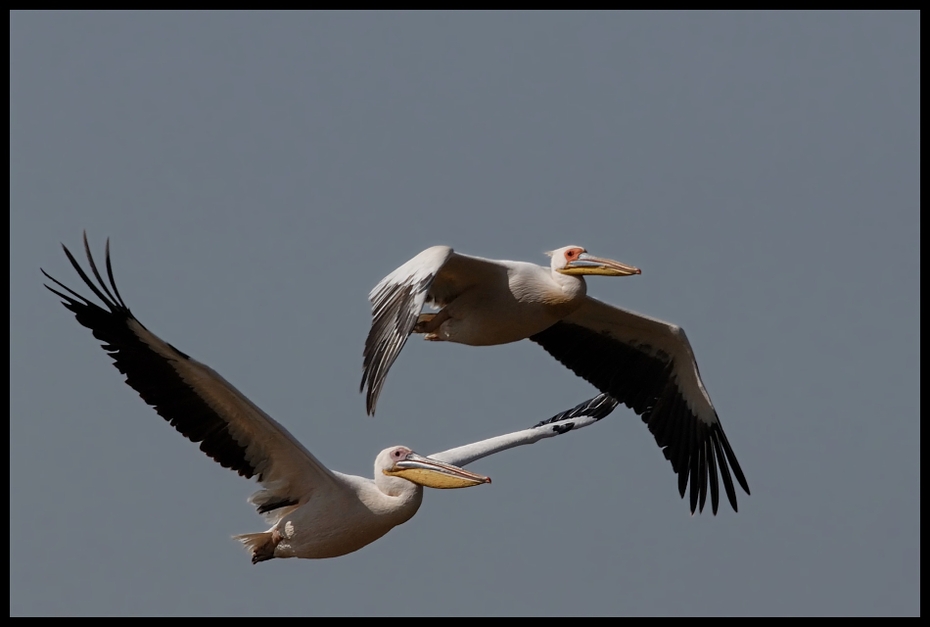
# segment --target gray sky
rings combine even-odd
[[[566,14],[166,13],[11,13],[11,101],[10,614],[675,614],[920,614],[919,35],[919,13],[584,13]],[[590,429],[480,461],[470,468],[493,476],[493,485],[427,494],[418,516],[357,553],[332,560],[279,560],[254,566],[231,535],[266,528],[245,500],[256,487],[217,465],[168,426],[127,386],[92,336],[42,287],[41,266],[71,286],[80,284],[58,245],[79,249],[82,228],[99,254],[108,235],[121,294],[149,329],[223,374],[335,470],[369,476],[378,450],[399,443],[426,454],[528,426],[597,392],[529,342],[481,349],[411,340],[389,375],[376,418],[367,418],[358,386],[369,315],[367,292],[382,276],[427,246],[447,243],[463,253],[547,263],[544,251],[571,244],[642,267],[642,277],[588,280],[590,295],[679,324],[691,338],[703,377],[753,492],[733,511],[691,517],[672,472],[641,420],[625,407]]]

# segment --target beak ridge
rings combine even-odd
[[[432,458],[410,453],[403,460],[396,462],[392,468],[383,472],[388,475],[401,477],[422,486],[437,489],[454,489],[474,486],[492,482],[490,478]]]
[[[576,260],[569,262],[561,272],[565,274],[574,275],[630,276],[641,274],[641,270],[634,266],[622,263],[618,261],[610,259],[597,257],[583,252]]]

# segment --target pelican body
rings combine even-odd
[[[690,511],[703,510],[709,488],[714,515],[719,507],[718,467],[733,510],[738,504],[730,470],[747,494],[750,490],[702,381],[690,343],[681,327],[603,303],[587,295],[585,275],[630,276],[642,273],[637,267],[591,255],[581,246],[567,246],[551,252],[549,268],[525,262],[485,259],[457,253],[447,246],[434,246],[422,252],[383,278],[370,293],[372,325],[364,345],[361,391],[366,393],[366,410],[373,416],[386,376],[411,333],[423,334],[425,339],[477,346],[497,345],[528,339],[540,345],[558,361],[605,393],[632,408],[644,420],[677,475],[682,498],[690,479]],[[423,313],[426,304],[439,308],[438,313]]]
[[[128,384],[169,423],[215,461],[245,477],[255,477],[263,488],[248,499],[272,527],[266,531],[235,536],[251,552],[253,564],[275,558],[333,558],[359,550],[411,518],[422,504],[423,488],[456,489],[490,483],[491,479],[460,467],[501,450],[528,444],[589,425],[609,414],[618,403],[606,395],[596,397],[531,428],[423,457],[402,445],[383,450],[375,459],[373,480],[328,470],[299,441],[216,372],[153,334],[133,315],[116,288],[107,241],[105,262],[109,288],[93,260],[85,233],[84,247],[96,285],[64,245],[65,255],[88,288],[105,304],[103,308],[41,271],[64,292],[45,285],[103,345]]]

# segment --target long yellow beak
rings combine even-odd
[[[558,271],[564,274],[574,275],[628,276],[642,274],[639,268],[609,259],[596,257],[583,252],[576,260],[570,262],[563,268]]]
[[[456,466],[414,453],[409,453],[406,458],[395,463],[393,467],[383,471],[385,475],[400,477],[422,486],[438,489],[452,489],[469,487],[492,482],[489,477],[477,474]]]

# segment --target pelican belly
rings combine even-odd
[[[273,529],[281,536],[273,554],[277,558],[297,557],[318,559],[337,557],[354,552],[382,537],[394,527],[407,521],[417,512],[422,500],[422,490],[418,490],[411,498],[403,499],[388,496],[377,492],[372,481],[371,486],[361,486],[358,494],[336,499],[324,504],[322,498],[313,499],[283,518]]]
[[[499,345],[519,341],[544,330],[557,322],[561,318],[548,314],[546,311],[530,307],[522,307],[515,310],[473,310],[458,318],[454,313],[440,326],[436,333],[442,340],[474,346]]]
[[[546,274],[535,272],[511,273],[507,285],[484,286],[468,290],[443,309],[449,316],[435,332],[437,339],[475,346],[499,345],[523,340],[548,328],[578,308],[584,300],[584,282],[572,279],[566,287],[555,282]]]

